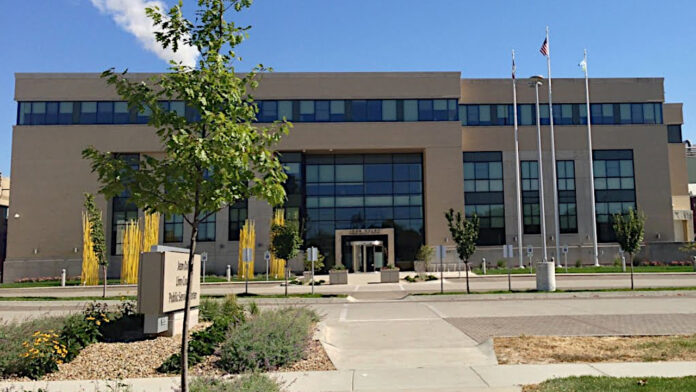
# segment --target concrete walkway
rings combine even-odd
[[[366,392],[370,391],[391,392],[516,392],[521,390],[520,385],[535,384],[551,378],[588,375],[594,376],[631,377],[678,377],[696,375],[696,362],[655,362],[651,363],[609,363],[575,364],[519,365],[481,365],[477,366],[404,369],[364,369],[317,372],[299,372],[277,373],[270,374],[283,384],[288,392]],[[87,380],[79,381],[0,383],[0,391],[37,391],[41,388],[48,392],[105,391],[119,383],[130,385],[133,392],[142,392],[173,391],[178,385],[178,378],[152,378],[150,379],[132,379],[117,381],[107,381]]]

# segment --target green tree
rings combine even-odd
[[[428,271],[431,260],[434,255],[435,249],[431,246],[425,244],[420,246],[415,256],[416,260],[424,262],[426,272]]]
[[[613,228],[615,232],[617,240],[622,250],[629,253],[631,283],[631,290],[634,290],[634,265],[633,256],[639,252],[644,236],[644,231],[645,217],[643,213],[630,209],[627,214],[613,214]]]
[[[93,244],[93,248],[98,264],[102,267],[103,275],[103,297],[106,298],[107,282],[107,270],[109,263],[106,251],[106,242],[103,225],[102,217],[102,213],[96,206],[93,193],[84,193],[85,200],[84,204],[91,227],[90,234]]]
[[[271,229],[272,231],[271,251],[275,257],[288,261],[297,256],[301,247],[303,242],[299,234],[299,230],[297,226],[294,222],[286,222],[286,225],[273,225]]]
[[[134,110],[151,112],[149,124],[156,130],[164,153],[158,156],[140,155],[139,169],[135,170],[110,152],[101,152],[92,147],[83,150],[83,156],[91,161],[92,171],[96,173],[101,184],[100,192],[110,198],[127,188],[132,202],[147,212],[158,212],[163,215],[181,214],[191,229],[188,264],[188,282],[186,290],[181,351],[181,391],[188,392],[188,329],[194,254],[196,250],[196,239],[200,222],[221,209],[240,200],[256,197],[277,206],[285,199],[283,184],[287,177],[273,149],[291,125],[284,121],[261,128],[254,123],[258,109],[251,94],[258,84],[258,73],[267,70],[260,65],[248,73],[236,73],[234,65],[239,58],[234,49],[247,38],[249,26],[240,27],[224,18],[228,10],[241,11],[250,6],[252,0],[199,0],[195,20],[183,17],[181,1],[166,12],[157,7],[147,8],[146,12],[156,29],[156,39],[162,47],[176,50],[183,45],[196,48],[200,54],[197,64],[192,67],[171,61],[169,72],[143,80],[130,80],[126,72],[116,74],[112,68],[101,75]],[[159,101],[184,101],[188,111],[198,112],[199,118],[191,118],[180,112],[164,110]]]
[[[476,244],[479,234],[479,217],[475,215],[468,219],[462,215],[459,211],[455,213],[451,207],[445,214],[451,236],[456,245],[457,252],[460,259],[464,260],[466,272],[466,279],[467,293],[470,293],[469,280],[469,259],[476,250]]]

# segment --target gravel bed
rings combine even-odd
[[[174,337],[160,337],[140,341],[124,343],[95,343],[82,350],[76,358],[71,362],[59,365],[59,370],[42,378],[43,381],[101,379],[115,379],[161,377],[173,376],[157,372],[156,369],[171,355],[179,352],[180,348],[181,336]],[[319,340],[311,340],[305,352],[304,359],[294,364],[277,370],[281,372],[336,370]],[[199,376],[225,376],[225,372],[216,366],[219,357],[215,354],[206,358],[200,363],[191,368],[191,374]],[[195,327],[193,331],[205,328],[210,323],[202,323]],[[28,379],[13,378],[4,381],[28,381]]]

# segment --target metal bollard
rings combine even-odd
[[[485,276],[486,274],[486,259],[484,258],[482,258],[482,272]]]
[[[226,274],[227,282],[231,282],[231,266],[229,265],[227,265],[226,270]]]
[[[61,287],[65,287],[66,285],[66,269],[62,269],[61,274]]]

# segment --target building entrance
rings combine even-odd
[[[336,265],[342,265],[352,272],[371,272],[380,270],[382,267],[395,265],[394,228],[380,228],[378,229],[358,229],[336,230],[335,245],[335,259]]]
[[[384,250],[383,241],[375,240],[373,241],[353,241],[350,243],[352,247],[352,263],[354,272],[373,272],[381,269],[384,265]]]

